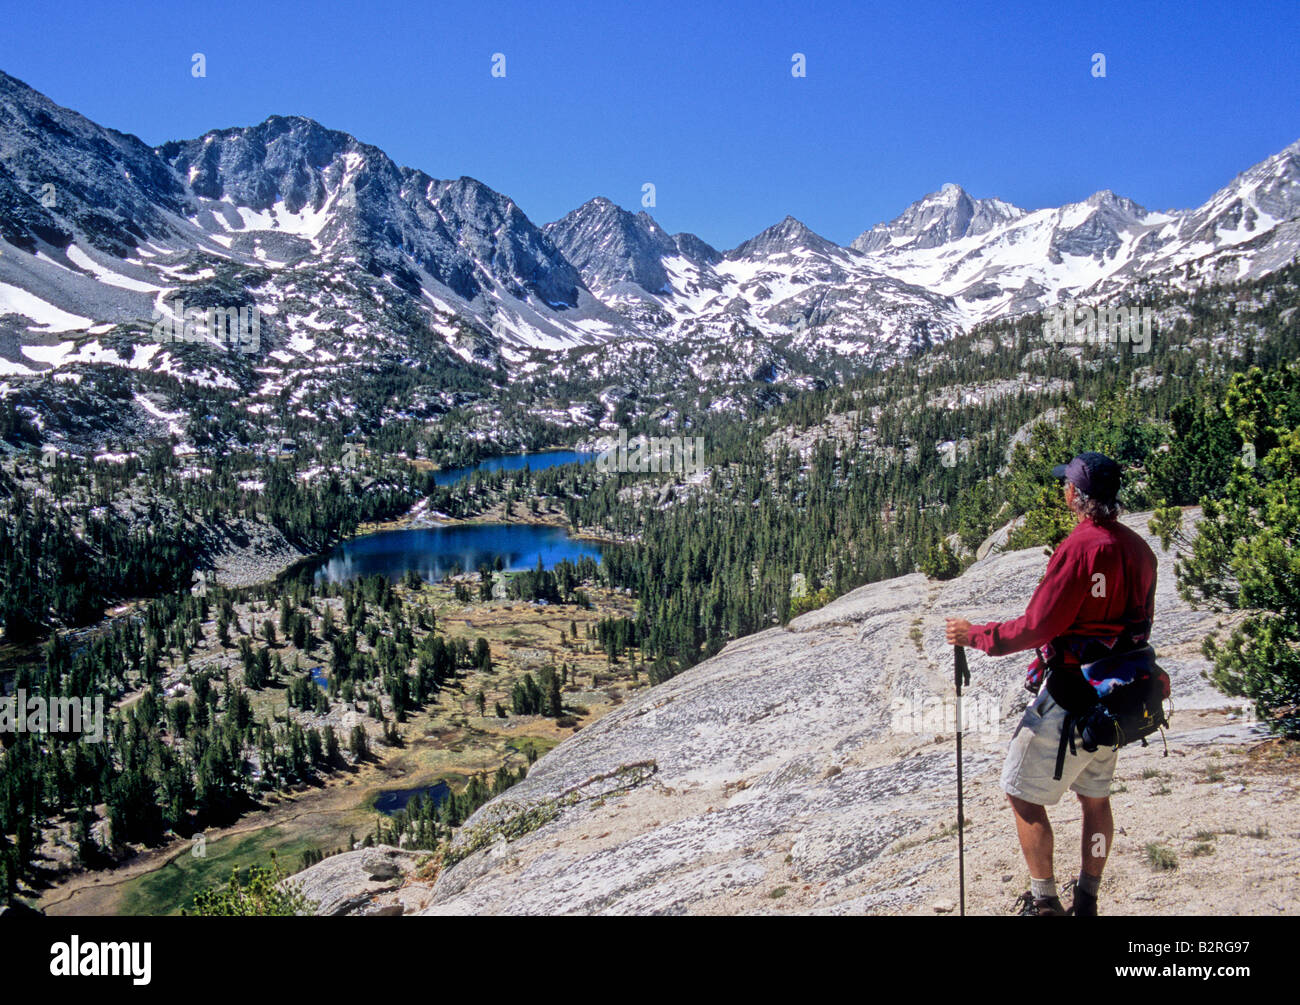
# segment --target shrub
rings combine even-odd
[[[256,866],[251,869],[246,883],[241,883],[238,870],[233,868],[229,881],[224,888],[211,888],[200,892],[195,897],[192,915],[197,916],[291,916],[314,913],[317,904],[305,898],[296,884],[284,882],[285,878],[272,851],[270,866]]]
[[[930,579],[948,580],[957,576],[961,572],[960,562],[948,544],[946,540],[936,540],[931,545],[925,557],[919,565],[919,570]]]
[[[1162,871],[1169,871],[1177,868],[1177,858],[1174,852],[1166,846],[1153,843],[1148,843],[1145,847],[1145,853],[1148,864],[1153,870]]]

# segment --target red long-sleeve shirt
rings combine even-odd
[[[1046,571],[1023,616],[1007,622],[992,622],[971,628],[970,645],[994,656],[1037,648],[1063,635],[1108,639],[1116,638],[1125,627],[1153,620],[1157,567],[1155,555],[1139,534],[1118,522],[1100,524],[1084,519],[1052,554]],[[1066,663],[1078,664],[1068,651],[1064,654]]]

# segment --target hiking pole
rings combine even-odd
[[[961,700],[963,682],[969,685],[970,677],[964,648],[959,645],[954,647],[954,676],[956,695],[956,763],[958,807],[957,814],[957,824],[959,844],[959,892],[960,916],[965,916],[964,875],[964,817],[962,763],[962,738],[963,728]]]

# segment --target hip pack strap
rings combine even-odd
[[[1055,765],[1054,780],[1060,780],[1062,776],[1067,746],[1067,742],[1071,755],[1077,754],[1075,743],[1074,734],[1077,718],[1073,713],[1067,712],[1062,725],[1061,734]]]

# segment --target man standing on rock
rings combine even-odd
[[[1108,797],[1118,752],[1103,745],[1091,754],[1081,748],[1067,752],[1059,779],[1055,777],[1066,711],[1092,704],[1097,696],[1078,668],[1083,664],[1145,645],[1153,617],[1157,565],[1155,555],[1140,535],[1118,522],[1119,464],[1102,454],[1087,452],[1054,469],[1054,476],[1064,480],[1064,501],[1079,519],[1074,529],[1056,549],[1023,617],[976,626],[961,618],[947,619],[946,636],[949,644],[974,647],[994,657],[1034,648],[1039,653],[1027,672],[1026,687],[1038,696],[1025,711],[1012,739],[1000,781],[1015,814],[1018,837],[1031,875],[1031,890],[1021,897],[1024,916],[1061,916],[1066,914],[1058,897],[1053,868],[1054,838],[1045,807],[1057,804],[1067,787],[1076,793],[1082,808],[1082,866],[1074,891],[1071,915],[1096,916],[1098,889],[1115,828]]]

